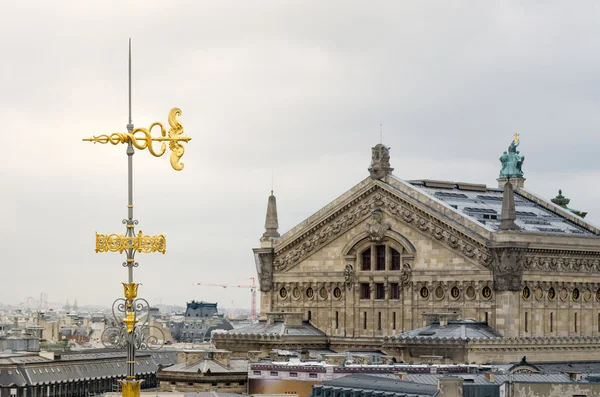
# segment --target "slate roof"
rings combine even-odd
[[[433,199],[440,201],[457,210],[462,214],[471,217],[492,231],[498,230],[500,223],[503,193],[502,189],[485,187],[485,185],[478,185],[422,180],[406,181]],[[588,229],[576,224],[569,219],[574,216],[567,211],[548,200],[544,200],[544,206],[536,203],[535,196],[520,188],[515,194],[516,223],[522,231],[541,233],[592,236],[596,235],[596,229],[592,226]],[[453,188],[440,186],[452,184]],[[579,224],[587,224],[582,219]]]
[[[97,379],[119,378],[126,376],[126,368],[124,363],[127,352],[108,349],[100,349],[99,350],[69,351],[56,353],[54,360],[30,354],[0,357],[0,364],[4,366],[0,370],[0,387],[36,385],[37,384],[53,384],[61,382]],[[176,362],[176,351],[163,351],[159,352],[139,352],[136,356],[136,374],[147,374],[156,373],[159,364],[170,365]]]
[[[23,374],[20,370],[16,368],[4,368],[0,370],[0,386],[3,387],[26,386],[27,382]]]
[[[560,373],[553,374],[495,374],[493,382],[487,379],[484,374],[452,374],[453,377],[463,378],[466,384],[484,385],[495,384],[499,385],[509,381],[520,383],[586,383],[582,377],[582,381],[574,381],[569,375]],[[406,374],[406,379],[412,382],[433,385],[437,385],[438,379],[449,376],[444,374]]]
[[[259,322],[228,331],[226,332],[230,334],[271,334],[297,336],[325,336],[325,333],[312,325],[307,321],[303,321],[302,326],[295,326],[285,325],[283,321],[276,321],[269,325],[266,321],[259,321]]]
[[[425,340],[462,340],[464,341],[476,339],[490,339],[503,338],[498,332],[483,322],[477,322],[473,320],[459,320],[455,321],[449,321],[447,325],[441,327],[439,322],[434,322],[428,326],[397,334],[392,337],[396,339]]]
[[[575,372],[591,374],[594,373],[600,373],[600,361],[583,361],[579,362],[555,362],[533,363],[529,363],[534,365],[543,373],[556,373]]]
[[[95,362],[87,360],[80,362],[56,362],[51,365],[46,364],[38,366],[30,365],[21,369],[21,372],[31,385],[42,384],[52,384],[61,382],[77,380],[104,379],[116,377],[123,377],[126,373],[126,368],[120,357],[118,360],[99,360]],[[136,374],[148,374],[156,372],[157,366],[149,356],[144,357],[136,357]]]
[[[197,372],[205,373],[210,370],[211,373],[246,373],[248,369],[248,361],[244,359],[230,359],[230,366],[228,367],[214,360],[206,359],[194,363],[188,366],[184,363],[175,364],[160,371],[165,372],[180,372],[199,373]]]
[[[327,387],[338,387],[359,390],[368,390],[395,393],[400,395],[407,394],[413,396],[434,396],[437,392],[437,386],[433,385],[416,383],[402,380],[363,374],[354,374],[332,380],[327,380],[322,382],[322,386]]]

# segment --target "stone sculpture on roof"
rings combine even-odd
[[[506,150],[500,158],[500,162],[502,163],[502,168],[500,172],[500,178],[523,178],[522,164],[523,164],[525,157],[520,155],[520,152],[516,149],[519,145],[519,134],[515,134],[514,138],[509,147],[507,152]]]
[[[390,159],[389,148],[380,143],[376,145],[372,148],[372,160],[369,170],[371,178],[376,179],[380,179],[387,175],[392,173],[393,169],[390,165]]]

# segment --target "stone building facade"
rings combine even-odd
[[[517,137],[501,159],[503,167],[496,189],[479,184],[428,180],[405,181],[391,174],[389,148],[379,144],[372,149],[371,175],[282,236],[278,232],[275,197],[270,195],[267,213],[266,231],[254,252],[261,289],[261,313],[280,312],[300,312],[308,322],[327,335],[332,348],[395,346],[395,355],[404,359],[413,359],[393,336],[426,326],[428,313],[448,313],[487,324],[502,336],[477,342],[475,359],[484,361],[490,354],[501,360],[514,348],[515,359],[525,351],[534,352],[537,360],[554,357],[556,351],[548,345],[555,344],[575,359],[586,359],[590,352],[600,353],[600,231],[575,213],[525,190]]]

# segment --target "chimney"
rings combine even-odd
[[[259,361],[262,354],[262,351],[248,351],[248,356],[249,360],[251,363],[255,363]]]
[[[493,373],[489,372],[488,372],[484,374],[484,377],[491,383],[495,383],[495,375]]]
[[[310,355],[308,350],[306,349],[302,349],[300,352],[300,357],[301,361],[308,361],[310,359]]]
[[[439,392],[438,397],[463,397],[463,379],[456,377],[445,377],[438,379],[438,385],[437,385]]]
[[[264,241],[277,238],[281,235],[278,232],[278,219],[276,202],[276,198],[271,190],[271,194],[268,199],[267,214],[266,212],[265,230],[266,230],[261,239],[261,241]]]
[[[581,379],[581,373],[577,372],[567,372],[567,375],[574,381],[580,381]]]
[[[215,351],[213,355],[213,359],[226,367],[229,367],[230,365],[231,351]]]
[[[504,186],[503,193],[502,207],[501,214],[501,219],[500,230],[505,231],[517,231],[521,229],[515,224],[516,216],[513,187],[509,179]]]
[[[407,373],[403,372],[399,372],[398,375],[400,380],[405,381],[409,380],[408,379]]]

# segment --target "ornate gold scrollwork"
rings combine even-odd
[[[130,249],[143,253],[148,253],[159,252],[164,254],[166,251],[166,237],[163,233],[155,236],[145,236],[141,231],[135,236],[125,236],[122,234],[100,234],[96,233],[96,252],[117,252],[121,253],[125,250]]]
[[[169,148],[171,152],[170,162],[173,168],[178,171],[184,169],[184,163],[179,162],[184,153],[184,148],[180,142],[188,142],[193,138],[189,137],[181,136],[184,131],[183,126],[176,117],[182,114],[180,108],[174,108],[169,111],[168,122],[171,127],[168,132],[168,138],[165,127],[159,122],[154,122],[147,128],[136,128],[130,133],[114,133],[106,136],[106,134],[83,139],[90,142],[104,144],[110,143],[116,145],[131,142],[134,147],[140,150],[148,149],[151,154],[156,157],[161,157],[166,151],[166,142],[169,142]],[[154,127],[160,127],[160,136],[156,137],[152,137],[151,132]],[[151,142],[161,142],[160,150],[156,151]]]

